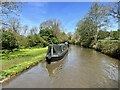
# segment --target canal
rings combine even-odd
[[[4,83],[3,84],[3,88],[118,88],[118,60],[116,59],[114,59],[101,53],[90,49],[82,48],[78,46],[71,46],[68,53],[64,58],[63,60],[56,62],[50,63],[52,64],[47,64],[45,61],[32,68],[27,71],[22,73],[22,74],[17,76],[10,80]]]

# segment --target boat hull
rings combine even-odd
[[[49,63],[56,61],[62,60],[64,57],[68,52],[68,51],[67,49],[64,53],[57,57],[52,57],[50,58],[46,57],[46,61]]]

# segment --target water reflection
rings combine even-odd
[[[59,60],[61,61],[53,62],[50,64],[46,63],[46,68],[50,77],[50,78],[54,78],[60,71],[62,68],[64,60]]]
[[[52,79],[58,76],[56,75],[59,74],[59,73],[64,66],[64,65],[66,61],[66,59],[68,55],[68,52],[63,59],[58,61],[51,62],[51,64],[47,64],[49,63],[45,62],[45,67],[47,70],[50,78]]]

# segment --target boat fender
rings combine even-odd
[[[48,59],[51,59],[51,56],[48,56]]]

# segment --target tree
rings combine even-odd
[[[20,32],[20,34],[24,35],[24,36],[27,36],[28,35],[29,26],[27,25],[22,26],[22,31]],[[22,32],[23,31],[23,32]]]
[[[35,35],[37,32],[37,28],[36,27],[32,27],[30,30],[30,35]]]
[[[100,4],[98,4],[97,2],[93,4],[90,9],[88,13],[88,17],[90,20],[90,22],[91,20],[93,25],[94,23],[94,27],[92,27],[92,31],[93,29],[95,33],[94,38],[94,42],[92,44],[93,47],[96,43],[98,38],[98,31],[101,29],[106,28],[106,26],[108,26],[109,19],[108,18],[109,14],[108,7],[106,5]]]
[[[69,40],[73,39],[72,38],[72,34],[73,33],[69,32],[67,34]]]
[[[18,48],[18,44],[15,34],[9,30],[10,31],[2,31],[2,49],[14,50],[12,49],[17,48]]]
[[[58,43],[63,42],[67,40],[67,35],[66,34],[62,32],[62,29],[61,24],[59,20],[49,20],[42,22],[40,25],[40,33],[45,41],[46,39],[48,43],[53,42],[54,43]]]
[[[16,33],[19,33],[21,29],[21,25],[18,19],[13,17],[8,21],[8,25],[10,26],[6,27],[10,29],[8,30],[11,30]]]
[[[53,19],[55,20],[50,20],[44,21],[44,22],[40,24],[40,30],[48,28],[47,29],[54,31],[53,32],[54,36],[56,36],[60,41],[62,37],[61,34],[61,30],[62,32],[61,28],[61,24],[59,20],[57,20]]]
[[[79,45],[80,43],[80,36],[78,31],[77,29],[73,35],[73,42],[75,45]]]
[[[119,1],[115,3],[113,3],[110,5],[109,14],[109,15],[113,17],[113,19],[115,19],[117,21],[115,22],[119,24],[117,24],[118,26],[118,34],[120,39],[120,1]]]
[[[27,37],[28,43],[28,47],[34,47],[35,46],[44,47],[48,45],[46,41],[38,34],[34,34],[36,35],[31,35]]]
[[[94,27],[94,23],[93,25],[92,22],[88,17],[83,18],[81,21],[79,21],[77,25],[76,32],[81,36],[79,38],[81,39],[79,39],[82,46],[86,47],[90,47],[91,44],[94,37],[94,33],[95,33],[93,29],[91,28]]]
[[[90,8],[90,9],[87,14],[84,18],[85,19],[83,19],[78,23],[77,28],[77,32],[79,32],[80,37],[80,41],[83,46],[88,47],[93,47],[95,46],[98,39],[98,34],[99,30],[104,29],[102,28],[106,28],[106,26],[108,26],[109,19],[108,18],[108,12],[109,14],[108,9],[108,7],[106,5],[100,4],[96,2],[97,3],[93,3]]]
[[[65,32],[61,32],[60,34],[61,38],[61,41],[59,42],[63,43],[67,41],[68,41],[68,37],[66,33]]]
[[[111,31],[110,34],[112,39],[117,40],[119,39],[119,35],[118,31]]]
[[[120,16],[120,0],[119,2],[113,3],[109,5],[109,15],[116,19],[117,21],[118,22],[119,22]]]
[[[0,20],[1,21],[3,25],[8,25],[7,21],[8,23],[7,19],[8,21],[8,19],[17,15],[18,17],[18,11],[19,13],[22,5],[20,4],[22,3],[14,2],[6,2],[2,1],[4,2],[0,1],[0,8],[2,8],[0,12],[1,15],[0,16],[1,17]]]
[[[102,30],[99,30],[98,35],[98,39],[104,39],[110,36],[110,32]]]
[[[40,30],[39,35],[40,33],[40,37],[42,37],[46,42],[47,40],[48,45],[50,43],[58,43],[58,41],[57,37],[53,34],[53,30],[47,28],[45,29]]]

